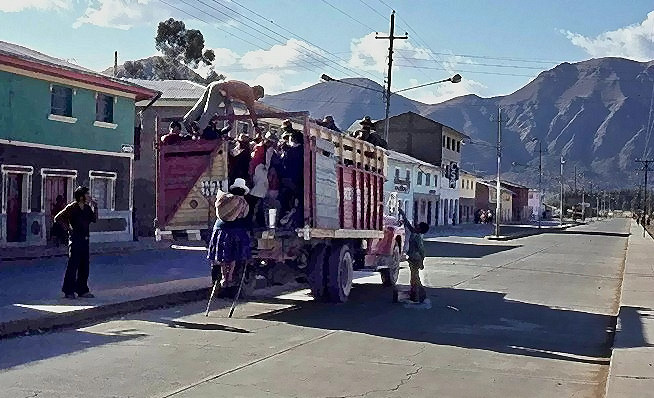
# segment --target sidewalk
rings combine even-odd
[[[70,325],[96,318],[112,316],[126,312],[159,307],[164,305],[194,300],[206,297],[210,284],[209,267],[205,258],[206,250],[202,247],[183,247],[152,250],[143,249],[128,251],[123,247],[120,252],[92,255],[89,285],[96,298],[70,300],[62,298],[61,285],[66,265],[66,257],[43,258],[27,260],[4,261],[0,267],[0,338],[12,335]]]
[[[625,262],[625,266],[617,325],[606,391],[606,398],[631,397],[654,397],[654,262],[652,258],[654,251],[654,241],[648,233],[643,237],[643,229],[632,220]]]
[[[0,265],[6,261],[25,260],[39,258],[62,257],[68,255],[67,245],[64,244],[58,247],[50,246],[4,248],[0,249]],[[91,243],[90,248],[92,254],[104,254],[119,253],[127,251],[162,249],[170,247],[170,241],[166,242],[156,242],[154,238],[147,237],[143,237],[136,241],[101,243]]]

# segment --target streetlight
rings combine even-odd
[[[410,90],[423,87],[446,82],[457,83],[461,83],[462,77],[460,74],[456,74],[449,78],[441,80],[406,88],[390,93],[390,95],[386,95],[386,111],[385,116],[384,139],[388,142],[389,132],[389,121],[390,99],[391,95]],[[321,80],[328,82],[337,82],[373,91],[384,94],[386,93],[386,91],[364,86],[338,79],[335,79],[326,74],[321,74]]]

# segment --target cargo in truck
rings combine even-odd
[[[293,128],[302,133],[303,147],[302,184],[297,189],[300,196],[297,222],[284,224],[284,214],[272,214],[266,209],[266,221],[251,228],[253,256],[246,279],[249,288],[260,285],[263,278],[269,284],[274,282],[275,269],[293,270],[299,280],[307,281],[315,298],[336,302],[346,301],[350,292],[355,269],[378,271],[384,285],[394,285],[397,280],[405,232],[396,217],[385,215],[383,186],[386,178],[387,162],[386,150],[347,135],[324,128],[310,120],[307,112],[258,113],[258,119],[271,130],[278,131],[284,119],[292,120]],[[180,236],[199,236],[201,232],[210,229],[216,219],[214,204],[217,194],[227,191],[230,165],[228,156],[233,137],[214,140],[191,140],[172,145],[157,145],[157,200],[155,225],[157,239],[170,239]],[[235,120],[246,120],[249,115],[236,115]]]

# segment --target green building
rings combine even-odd
[[[51,241],[50,232],[54,215],[64,205],[72,201],[73,190],[79,185],[88,186],[99,207],[99,221],[92,225],[91,242],[131,240],[133,236],[133,168],[135,136],[135,102],[156,98],[157,92],[134,84],[107,76],[17,45],[0,41],[0,160],[1,182],[0,247],[16,246],[45,245]]]

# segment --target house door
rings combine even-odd
[[[9,173],[7,176],[7,242],[18,242],[26,240],[22,236],[22,204],[23,200],[22,191],[24,174]]]
[[[435,214],[434,225],[439,225],[440,204],[440,202],[438,199],[435,203]]]
[[[413,221],[414,225],[417,225],[418,221],[418,211],[419,213],[418,201],[414,201],[413,212]]]
[[[54,220],[54,216],[65,207],[68,196],[68,177],[58,176],[44,176],[44,206],[46,221],[46,235],[49,240],[50,236],[50,230]]]
[[[429,201],[427,203],[427,223],[428,225],[432,225],[432,203],[433,202]]]

